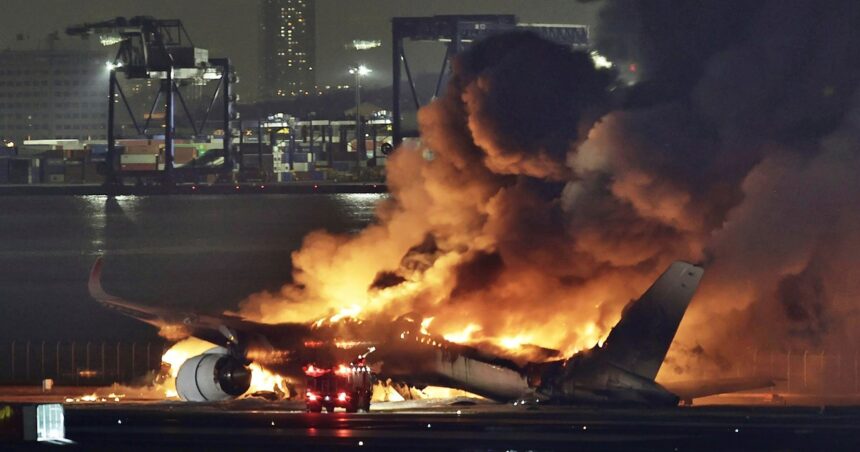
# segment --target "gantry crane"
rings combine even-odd
[[[113,62],[107,62],[110,78],[107,134],[108,146],[106,184],[122,184],[122,172],[118,164],[115,130],[115,104],[121,99],[139,136],[146,136],[150,122],[162,96],[164,97],[164,168],[147,175],[158,176],[166,183],[172,183],[174,179],[175,100],[179,99],[195,137],[199,136],[206,128],[209,116],[220,94],[223,104],[223,163],[215,167],[192,165],[189,170],[199,173],[233,171],[232,145],[233,129],[230,122],[238,118],[235,108],[237,97],[233,91],[233,84],[238,81],[228,58],[208,58],[208,50],[195,47],[181,21],[176,19],[162,20],[147,16],[139,16],[128,19],[122,17],[95,23],[87,23],[67,28],[67,34],[74,36],[97,36],[103,45],[120,45]],[[160,79],[160,88],[142,128],[139,124],[117,79],[117,73],[123,73],[126,79]],[[176,82],[193,79],[205,84],[206,80],[219,80],[218,84],[199,124],[193,117]]]

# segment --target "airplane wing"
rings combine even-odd
[[[101,276],[103,265],[103,259],[99,256],[92,267],[90,273],[88,284],[89,293],[94,299],[107,308],[118,311],[123,314],[157,327],[165,326],[170,323],[161,318],[158,309],[150,308],[136,303],[130,302],[107,293],[103,288],[101,284]]]
[[[126,300],[106,292],[101,285],[101,277],[104,260],[100,257],[95,261],[89,276],[88,287],[90,295],[103,306],[156,327],[160,329],[161,334],[172,340],[177,340],[191,336],[225,347],[240,345],[245,350],[297,349],[309,332],[308,324],[263,324],[249,321],[237,316],[221,314],[217,315],[152,307]]]
[[[744,377],[679,381],[667,383],[660,383],[664,388],[677,395],[681,400],[688,401],[697,398],[711,395],[735,392],[739,391],[769,387],[773,386],[775,383],[772,378],[760,376]]]

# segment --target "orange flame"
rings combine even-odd
[[[481,326],[473,323],[469,323],[464,329],[458,332],[454,332],[443,334],[444,339],[450,342],[460,343],[464,344],[470,342],[473,333],[478,332],[482,330]]]

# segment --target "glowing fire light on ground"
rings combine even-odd
[[[69,397],[65,399],[65,403],[80,403],[87,402],[85,403],[106,402],[121,402],[119,401],[127,396],[124,394],[118,394],[111,392],[110,394],[103,396],[99,396],[97,392],[93,392],[95,393],[85,395],[78,397]]]

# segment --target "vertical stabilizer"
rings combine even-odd
[[[625,308],[621,319],[612,330],[601,351],[601,357],[615,365],[633,373],[652,380],[656,377],[686,310],[703,274],[703,269],[685,262],[675,261],[638,300],[633,301]]]

